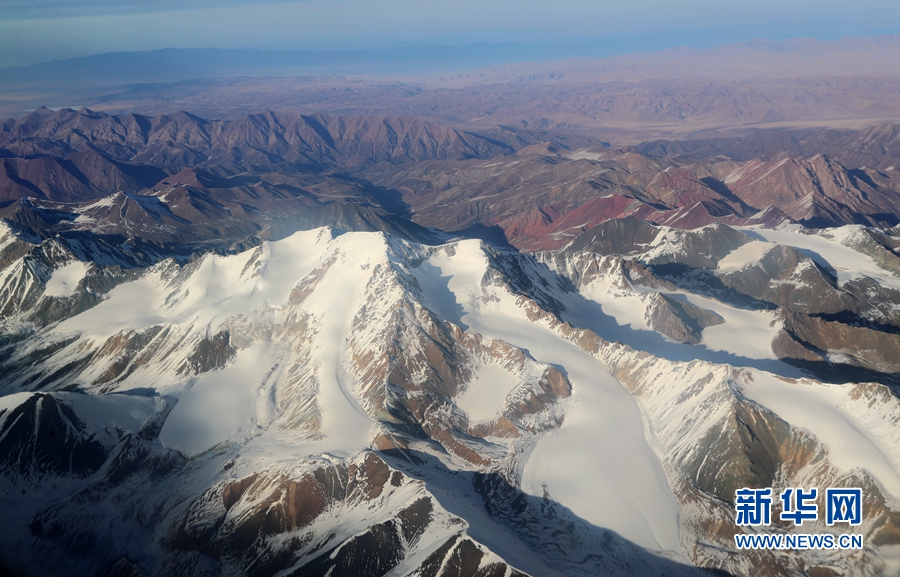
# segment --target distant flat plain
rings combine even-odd
[[[0,115],[18,118],[39,106],[81,108],[155,115],[184,110],[208,118],[235,118],[265,109],[294,114],[322,112],[331,114],[415,116],[463,129],[498,125],[529,129],[579,133],[626,146],[646,139],[703,137],[710,131],[738,132],[766,128],[859,128],[900,119],[900,36],[848,37],[832,41],[797,39],[784,42],[755,41],[702,50],[682,48],[601,59],[579,58],[549,62],[489,66],[459,74],[415,73],[374,74],[343,74],[305,74],[304,59],[280,53],[279,66],[273,68],[265,52],[224,51],[214,68],[203,68],[210,55],[201,51],[177,50],[97,56],[0,71]]]

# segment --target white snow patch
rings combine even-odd
[[[354,315],[360,310],[373,265],[388,264],[383,234],[350,233],[334,238],[329,229],[301,232],[281,241],[264,243],[259,249],[232,256],[207,256],[187,278],[172,280],[173,264],[165,263],[136,281],[117,286],[103,303],[58,325],[58,333],[80,332],[87,338],[103,340],[122,331],[138,331],[157,325],[171,326],[176,333],[214,335],[227,320],[240,316],[254,321],[281,322],[288,299],[298,283],[331,257],[335,259],[299,308],[319,320],[311,359],[320,385],[315,398],[321,413],[320,440],[305,444],[292,437],[293,454],[324,452],[354,454],[370,445],[372,421],[353,395],[354,382],[346,373],[344,363]],[[180,398],[161,431],[161,442],[192,456],[227,440],[241,442],[250,439],[277,414],[272,388],[277,386],[284,354],[272,341],[260,341],[238,352],[233,362],[223,369],[207,372],[193,380],[163,384],[166,394]],[[120,389],[154,386],[159,376],[135,373]]]
[[[313,292],[303,303],[303,309],[317,315],[323,322],[316,338],[311,360],[318,369],[319,389],[317,399],[322,417],[321,434],[325,437],[328,447],[316,449],[320,451],[359,451],[371,443],[373,422],[352,392],[353,380],[342,363],[347,354],[354,316],[361,308],[367,282],[371,277],[371,268],[378,261],[386,261],[384,236],[365,233],[348,233],[335,240],[340,248],[339,260],[330,267]]]
[[[730,184],[741,179],[756,168],[761,165],[761,161],[755,160],[746,163],[738,168],[728,175],[726,177],[723,182],[726,184]]]
[[[470,423],[475,424],[490,421],[504,409],[507,395],[515,389],[520,383],[516,375],[494,363],[488,363],[478,367],[473,378],[468,384],[464,392],[455,399],[456,405],[467,414]]]
[[[800,369],[778,360],[771,349],[771,344],[781,327],[773,313],[769,311],[738,308],[716,300],[685,291],[664,292],[633,285],[618,271],[608,271],[579,288],[578,296],[563,294],[557,298],[566,308],[561,317],[575,326],[591,330],[607,340],[624,342],[634,348],[671,360],[689,361],[696,359],[736,366],[748,365],[773,371],[784,376],[800,377],[804,374]],[[714,311],[724,319],[724,323],[704,328],[700,345],[693,345],[676,342],[654,330],[648,324],[648,308],[652,303],[651,297],[658,292],[677,300],[686,301],[700,308]]]
[[[199,376],[190,388],[182,394],[166,420],[159,437],[163,446],[177,449],[189,457],[198,454],[226,440],[243,441],[259,431],[258,425],[265,415],[258,405],[259,395],[265,391],[266,378],[277,361],[277,356],[269,343],[256,345],[238,352],[233,363],[221,370],[207,372]]]
[[[739,227],[761,237],[767,241],[794,247],[803,252],[821,266],[835,271],[840,285],[862,275],[871,277],[881,284],[900,289],[900,279],[879,266],[872,258],[853,249],[843,245],[839,241],[826,238],[818,234],[803,234],[797,226],[772,229],[761,227]],[[843,233],[839,231],[849,227],[841,227],[835,238],[844,238],[853,232],[852,227]]]
[[[629,326],[634,329],[652,331],[645,317],[646,305],[637,290],[624,290],[614,284],[614,279],[607,278],[590,284],[582,288],[580,292],[586,298],[595,302],[599,303],[604,313],[614,318],[617,324],[621,326]]]
[[[25,392],[9,394],[11,395],[0,396],[0,412],[13,410],[31,397],[33,393]]]
[[[743,309],[729,306],[718,301],[689,293],[684,293],[684,297],[692,304],[698,307],[714,311],[724,319],[724,323],[704,328],[702,335],[702,345],[713,351],[724,351],[743,357],[754,359],[777,359],[770,345],[782,327],[775,313],[771,311]]]
[[[847,471],[859,468],[867,469],[895,499],[900,498],[900,462],[897,458],[897,447],[890,437],[897,431],[883,426],[875,429],[867,426],[868,410],[865,402],[855,402],[849,397],[854,387],[845,385],[833,385],[806,381],[786,382],[764,372],[749,370],[750,378],[743,379],[741,386],[747,397],[767,408],[792,425],[809,431],[827,447],[829,459],[835,466]]]
[[[168,263],[157,266],[138,280],[116,286],[100,304],[60,324],[57,330],[61,332],[81,332],[87,337],[103,339],[125,330],[139,330],[161,324],[193,324],[198,327],[206,326],[212,334],[229,317],[254,311],[272,303],[285,303],[296,283],[328,257],[327,247],[332,235],[325,229],[300,232],[280,241],[263,243],[257,250],[224,257],[213,255],[205,257],[195,272],[182,284],[171,286],[164,273]],[[258,252],[257,267],[249,263]]]
[[[767,251],[774,247],[770,243],[759,241],[753,241],[739,247],[732,251],[718,262],[717,270],[720,272],[729,272],[741,269],[750,264],[758,262]]]
[[[10,228],[4,222],[0,221],[0,252],[4,249],[15,242],[17,238]]]
[[[87,213],[94,211],[96,212],[113,207],[122,196],[121,192],[108,196],[86,205],[82,206],[77,209],[79,214],[73,222],[83,224],[92,224],[98,222],[97,219]]]
[[[82,212],[95,209],[104,208],[108,208],[114,206],[117,199],[121,197],[122,193],[119,192],[102,198],[96,201],[86,205],[80,208],[81,213]]]
[[[765,178],[773,172],[778,168],[782,166],[786,163],[788,159],[786,158],[780,161],[773,166],[768,170],[761,176],[750,182],[749,184],[754,184]]]
[[[425,304],[439,314],[451,321],[468,310],[479,307],[479,299],[483,293],[482,280],[487,270],[488,260],[482,250],[480,241],[461,241],[454,244],[456,253],[451,257],[444,251],[437,252],[424,263],[412,271],[420,285],[427,288]]]
[[[441,270],[441,277],[448,277],[447,287],[464,310],[462,320],[475,332],[489,338],[501,339],[527,351],[539,362],[564,366],[573,388],[563,425],[539,439],[524,467],[522,489],[541,497],[545,492],[579,516],[597,526],[610,528],[629,540],[647,548],[675,550],[680,548],[678,518],[680,507],[669,486],[659,458],[648,442],[639,405],[598,360],[540,324],[530,321],[514,296],[499,288],[483,289],[479,282],[485,273],[486,259],[477,240],[456,242],[454,255],[432,258],[427,262]]]
[[[292,455],[320,453],[355,454],[371,444],[373,421],[362,407],[353,392],[355,382],[344,365],[354,316],[361,309],[372,266],[379,260],[387,263],[384,242],[373,242],[373,236],[365,233],[349,233],[319,245],[312,241],[323,238],[314,231],[311,235],[298,232],[293,243],[265,245],[258,279],[253,280],[249,288],[238,283],[231,295],[224,295],[220,287],[213,287],[212,279],[229,280],[238,276],[247,256],[227,265],[234,276],[215,276],[216,271],[198,271],[186,284],[199,293],[187,309],[193,315],[200,315],[200,303],[207,302],[211,294],[216,317],[200,319],[212,327],[225,320],[228,311],[253,311],[253,304],[275,303],[286,302],[292,289],[319,264],[332,255],[336,258],[317,282],[314,290],[302,302],[301,309],[318,319],[311,363],[316,368],[318,385],[316,400],[321,418],[320,439],[309,442],[293,439]],[[200,453],[225,440],[246,441],[267,426],[277,411],[273,399],[273,388],[278,386],[280,361],[285,353],[269,342],[261,342],[238,352],[235,361],[223,369],[202,374],[181,397],[162,430],[160,438],[165,445],[177,448],[189,456]],[[261,440],[259,446],[269,446],[268,452],[281,443]]]
[[[571,160],[592,160],[597,161],[601,160],[605,157],[602,153],[592,152],[588,150],[577,150],[569,153],[564,156]]]
[[[425,307],[446,320],[466,328],[461,319],[463,312],[462,306],[457,300],[457,295],[449,289],[448,284],[455,275],[466,275],[467,271],[458,267],[454,269],[454,263],[444,252],[439,252],[411,271],[422,291],[422,301]],[[459,285],[468,302],[475,298],[474,289],[480,288],[482,277],[476,274],[469,274],[468,281],[471,285],[470,291]],[[480,269],[482,276],[487,266],[487,260],[481,255]]]
[[[89,269],[89,264],[79,261],[74,261],[58,269],[53,272],[50,279],[46,282],[44,296],[63,297],[72,296],[75,292],[77,285],[85,276]]]

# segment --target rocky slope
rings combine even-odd
[[[602,149],[570,151],[557,147],[528,147],[511,156],[493,159],[449,162],[422,162],[402,167],[369,167],[361,174],[375,184],[400,191],[417,222],[450,231],[495,227],[512,245],[527,251],[558,249],[588,229],[607,220],[632,215],[659,224],[689,229],[717,222],[738,225],[763,224],[774,226],[792,221],[818,227],[845,224],[892,226],[896,219],[897,173],[893,169],[881,171],[868,168],[849,169],[823,154],[802,160],[783,155],[778,161],[735,161],[721,157],[692,162],[653,158],[625,150]]]
[[[586,284],[604,299],[636,299],[644,318],[637,321],[635,309],[619,318],[621,324],[653,329],[679,342],[697,342],[701,330],[721,324],[721,317],[732,312],[720,305],[755,310],[757,331],[774,331],[766,338],[771,347],[761,358],[771,355],[811,369],[818,365],[820,378],[846,378],[845,364],[875,371],[870,377],[891,380],[898,368],[894,361],[899,323],[895,305],[900,302],[896,273],[897,255],[874,241],[868,229],[851,226],[817,232],[792,226],[776,229],[748,227],[739,230],[720,224],[692,231],[656,227],[634,218],[607,221],[581,236],[551,258],[577,287]],[[858,250],[863,246],[882,258],[877,260]],[[602,255],[602,260],[585,262],[585,254]],[[573,258],[579,264],[570,269],[565,259]],[[724,345],[707,337],[707,344]],[[880,247],[884,254],[875,251],[873,245]],[[738,353],[739,343],[731,351]]]
[[[798,223],[818,227],[857,224],[888,228],[900,222],[896,199],[898,188],[896,127],[888,124],[862,131],[810,131],[794,134],[766,131],[728,139],[644,143],[632,149],[581,148],[590,139],[534,134],[502,126],[476,132],[456,129],[413,117],[288,115],[267,111],[231,120],[211,121],[184,112],[147,118],[136,114],[114,115],[90,111],[40,109],[25,118],[5,123],[0,132],[0,216],[41,234],[89,231],[122,243],[134,235],[146,241],[194,243],[213,238],[244,243],[278,218],[343,226],[318,216],[330,202],[355,202],[426,227],[506,242],[526,251],[559,249],[584,231],[608,219],[632,215],[658,224],[690,229],[717,222],[735,225]],[[108,214],[80,214],[102,205]],[[808,150],[831,150],[836,156],[818,153],[806,156]]]
[[[895,549],[900,514],[900,460],[891,346],[896,279],[863,227],[852,227],[816,234],[797,229],[707,227],[693,232],[655,226],[633,218],[609,221],[561,251],[532,257],[468,239],[429,246],[380,232],[347,232],[324,228],[277,237],[242,252],[124,264],[86,261],[58,240],[30,237],[4,225],[0,238],[0,375],[0,498],[7,513],[0,552],[2,566],[44,574],[151,575],[299,574],[420,575],[701,575],[700,567],[736,575],[889,574],[900,565]],[[760,551],[734,554],[734,489],[746,486],[863,486],[865,551]],[[806,366],[779,352],[785,335],[825,359]],[[821,524],[778,530],[801,532],[840,532]],[[879,355],[851,355],[868,338]],[[812,286],[825,300],[806,299],[804,286]],[[842,365],[868,370],[847,379]]]
[[[22,158],[43,155],[62,157],[93,149],[110,158],[130,163],[165,168],[196,166],[215,166],[220,173],[231,174],[253,168],[287,165],[300,169],[319,169],[337,164],[349,166],[374,162],[452,158],[480,157],[511,151],[507,146],[413,117],[369,116],[281,115],[268,111],[229,121],[207,120],[185,112],[149,117],[133,114],[111,115],[86,109],[53,111],[42,108],[17,121],[4,124],[0,133],[0,147],[9,155]]]
[[[658,140],[645,142],[634,146],[638,152],[656,158],[669,158],[696,161],[721,155],[740,162],[744,162],[756,159],[764,161],[777,161],[779,156],[787,153],[795,157],[811,157],[817,154],[824,154],[846,166],[861,167],[865,166],[883,171],[897,164],[900,154],[900,126],[887,123],[872,126],[862,130],[755,130],[739,136],[727,137],[695,138],[687,140]]]

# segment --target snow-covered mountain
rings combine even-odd
[[[126,247],[109,245],[107,259],[87,258],[64,239],[33,237],[3,223],[0,233],[0,489],[3,514],[1,565],[41,575],[704,575],[713,570],[736,575],[891,575],[900,569],[900,408],[895,381],[900,348],[900,261],[890,245],[898,239],[860,226],[819,231],[714,225],[687,232],[628,218],[601,223],[558,252],[530,256],[469,239],[428,246],[381,231],[343,232],[327,227],[281,235],[239,252],[136,260]],[[864,551],[735,551],[733,520],[736,488],[862,486]],[[821,521],[779,532],[837,532]]]

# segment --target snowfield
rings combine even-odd
[[[465,391],[456,398],[456,405],[466,413],[471,424],[491,421],[505,406],[507,397],[520,383],[515,374],[496,364],[486,364],[478,368],[473,379],[469,382]]]
[[[415,499],[434,500],[428,531],[403,543],[404,554],[390,574],[413,574],[448,538],[473,538],[486,547],[481,566],[507,561],[541,575],[552,565],[559,575],[593,574],[597,566],[585,563],[606,534],[626,540],[606,554],[617,564],[627,544],[647,554],[642,563],[673,561],[690,568],[699,543],[712,539],[702,528],[730,522],[729,496],[713,495],[723,471],[707,487],[707,459],[730,458],[739,465],[761,447],[758,433],[740,437],[740,426],[761,426],[756,410],[811,438],[808,451],[824,450],[828,466],[844,474],[868,475],[888,516],[900,505],[900,404],[882,385],[870,384],[827,385],[774,355],[771,344],[782,327],[774,311],[743,309],[689,290],[653,289],[631,283],[614,267],[575,288],[535,258],[500,251],[474,239],[430,247],[379,234],[321,229],[301,232],[232,256],[207,255],[187,264],[165,260],[109,290],[99,303],[34,333],[18,355],[43,355],[37,369],[13,373],[5,390],[24,389],[0,398],[0,444],[13,415],[40,423],[47,415],[16,414],[39,390],[79,416],[88,434],[108,448],[110,461],[138,436],[173,462],[182,459],[196,481],[177,504],[206,499],[196,527],[233,527],[246,509],[219,510],[229,498],[245,507],[269,497],[236,484],[260,471],[273,471],[273,487],[299,477],[315,463],[353,463],[346,477],[315,477],[332,492],[351,485],[351,475],[363,475],[365,454],[375,451],[416,480],[403,482],[390,470],[367,495],[386,493],[378,505],[343,504],[321,512],[309,529],[312,541],[345,543],[379,523],[390,524],[397,510]],[[893,283],[897,278],[836,240],[784,230],[751,229],[757,238],[718,261],[719,273],[754,265],[776,242],[796,246],[846,279],[858,274]],[[527,514],[579,521],[572,560],[546,556],[537,537],[524,546],[527,530],[493,511],[475,479],[500,479],[521,494]],[[658,294],[719,314],[725,323],[705,327],[698,345],[678,343],[652,329],[646,311]],[[76,260],[53,269],[44,287],[44,298],[75,297],[94,269]],[[571,394],[549,393],[543,376],[553,373],[571,387]],[[303,533],[280,533],[269,542],[284,546]],[[6,270],[8,276],[26,270],[24,260]],[[22,504],[16,518],[37,514]],[[300,484],[276,489],[290,496]],[[268,507],[295,499],[278,496]],[[887,563],[897,556],[879,548]]]
[[[83,279],[88,269],[88,265],[79,261],[75,261],[56,270],[46,284],[44,295],[49,296],[69,297],[73,295],[79,282]]]
[[[529,321],[513,295],[499,291],[486,291],[482,284],[488,264],[478,240],[455,242],[453,255],[435,257],[426,261],[446,278],[448,294],[444,294],[441,309],[453,309],[450,298],[463,309],[461,320],[470,330],[493,339],[500,339],[526,350],[538,361],[565,367],[573,388],[565,421],[561,427],[538,442],[525,463],[522,488],[536,497],[547,493],[581,517],[598,526],[609,528],[635,543],[654,549],[677,549],[679,541],[678,518],[679,506],[670,489],[658,457],[649,444],[638,404],[597,360],[538,324]]]
[[[900,503],[900,434],[895,424],[868,411],[867,403],[854,399],[852,387],[825,384],[803,380],[796,382],[786,382],[764,372],[752,371],[739,385],[749,398],[772,411],[791,424],[809,431],[827,447],[830,462],[847,472],[859,468],[867,470],[879,480],[882,487],[894,501]]]
[[[855,236],[859,235],[863,227],[856,225],[849,225],[830,230],[832,238],[827,238],[821,234],[804,234],[797,226],[787,226],[776,229],[759,227],[739,228],[770,243],[782,244],[796,248],[827,270],[835,271],[840,285],[858,276],[867,276],[886,286],[900,289],[900,278],[881,267],[870,256],[863,254],[847,245],[853,242]]]

